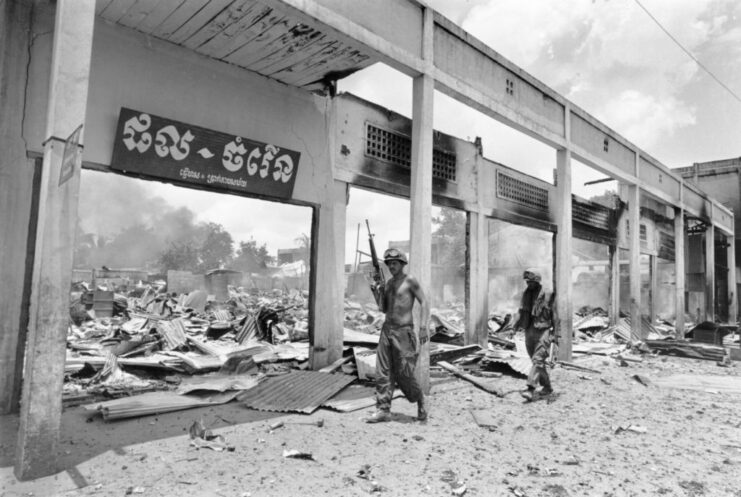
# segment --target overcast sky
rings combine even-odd
[[[428,4],[507,58],[671,168],[741,155],[741,102],[709,75],[653,21],[641,5],[688,51],[737,95],[741,95],[741,0],[619,0],[426,0]],[[161,196],[169,205],[188,205],[201,219],[219,222],[233,234],[236,241],[252,238],[267,244],[270,251],[293,246],[295,237],[310,232],[310,209],[248,200],[226,195],[217,197],[149,182],[147,194]],[[472,141],[477,135],[483,138],[484,156],[552,182],[556,152],[438,93],[435,98],[434,125],[436,129]],[[408,202],[396,199],[373,200],[380,196],[353,189],[348,213],[347,262],[353,262],[358,224],[369,217],[382,249],[391,240],[408,239],[409,224],[402,213],[409,211]],[[384,66],[376,65],[339,82],[339,90],[350,92],[409,116],[411,112],[411,79]],[[586,198],[615,186],[614,182],[587,188],[582,183],[604,176],[576,163],[574,169],[573,192]],[[367,246],[366,233],[361,231],[361,250]]]

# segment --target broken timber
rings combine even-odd
[[[502,398],[505,394],[500,390],[480,380],[472,375],[461,372],[458,368],[445,361],[440,361],[436,364],[444,369],[452,373],[456,376],[469,382],[481,389],[487,392],[495,395]]]
[[[674,355],[684,357],[708,360],[717,361],[723,361],[729,352],[724,347],[706,344],[681,341],[651,340],[646,340],[645,343],[651,350],[663,354]]]
[[[460,347],[452,349],[444,349],[432,351],[430,353],[430,365],[434,365],[442,361],[454,360],[478,351],[481,347],[477,344]]]

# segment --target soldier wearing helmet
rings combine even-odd
[[[389,421],[391,402],[394,390],[397,386],[401,389],[408,401],[418,403],[418,420],[423,421],[427,419],[427,409],[426,400],[415,376],[416,363],[419,352],[419,340],[415,331],[412,311],[416,299],[421,307],[420,317],[421,321],[420,331],[423,341],[427,339],[429,312],[428,303],[424,293],[417,279],[405,273],[404,269],[408,262],[405,254],[396,248],[389,248],[384,253],[383,259],[392,276],[385,284],[383,291],[375,292],[380,310],[385,313],[385,321],[381,331],[377,353],[376,376],[376,401],[377,411],[370,417],[365,420],[370,423]]]
[[[540,273],[535,269],[529,269],[523,272],[523,277],[527,285],[521,299],[518,319],[513,329],[524,331],[526,348],[532,362],[527,381],[527,388],[522,392],[522,396],[529,401],[536,400],[549,396],[553,391],[547,368],[547,363],[551,341],[550,331],[553,325],[554,292],[546,292],[542,285]],[[536,390],[537,386],[542,386],[541,390]]]

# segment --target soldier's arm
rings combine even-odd
[[[428,328],[429,322],[429,304],[425,294],[419,282],[413,277],[408,277],[410,288],[414,296],[419,302],[421,307],[420,314],[420,329],[423,334],[423,338],[427,338],[429,332]]]

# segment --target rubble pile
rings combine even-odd
[[[343,409],[357,409],[373,405],[372,384],[375,374],[375,349],[385,317],[374,303],[363,303],[350,299],[345,299],[344,344],[342,357],[317,373],[338,373],[347,379],[335,378],[332,388],[342,389],[349,382],[359,381],[354,387],[366,389],[347,406],[345,400],[312,398],[312,389],[325,380],[309,375],[308,293],[297,289],[262,291],[229,287],[227,301],[217,301],[201,289],[182,295],[167,292],[163,283],[140,285],[125,294],[102,290],[90,291],[83,283],[72,290],[63,400],[67,406],[92,402],[87,408],[101,411],[107,420],[239,400],[270,405],[268,379],[292,374],[305,383],[308,406],[341,405]],[[449,303],[444,307],[431,310],[429,329],[431,377],[461,378],[497,396],[503,393],[490,381],[505,374],[525,377],[531,365],[522,331],[513,329],[514,313],[490,313],[486,348],[465,343],[465,306],[461,303]],[[739,344],[735,327],[727,327],[724,334],[713,323],[687,324],[689,339],[705,342],[710,334],[716,343],[699,343],[675,339],[675,329],[667,320],[641,321],[643,340],[631,334],[630,318],[622,314],[613,326],[605,309],[584,307],[575,312],[572,323],[572,349],[574,360],[591,355],[609,356],[623,364],[642,361],[641,355],[663,353],[717,361],[719,365],[728,361],[727,345]],[[553,359],[553,365],[595,372],[576,364]],[[138,400],[125,400],[135,393]],[[275,401],[276,409],[286,409]]]
[[[163,286],[148,285],[136,289],[126,295],[103,291],[89,292],[84,287],[73,290],[70,310],[71,322],[68,332],[64,392],[65,401],[96,396],[115,397],[125,393],[171,389],[180,382],[180,376],[217,371],[230,366],[230,358],[237,356],[250,357],[254,365],[266,364],[265,369],[276,369],[271,363],[289,363],[284,367],[297,366],[308,361],[308,301],[306,293],[297,290],[262,292],[230,288],[228,301],[214,302],[201,290],[179,295],[167,293]],[[109,316],[100,317],[96,299],[99,293],[110,293],[109,298],[113,305]]]

